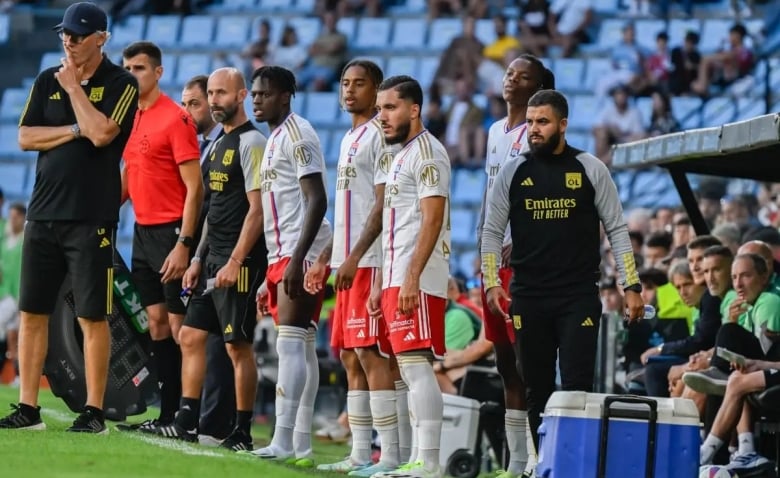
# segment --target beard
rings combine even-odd
[[[561,133],[556,132],[546,141],[540,144],[538,143],[534,143],[529,141],[529,147],[531,151],[535,154],[540,155],[551,155],[558,146],[560,142],[561,138]]]
[[[411,122],[407,122],[399,125],[396,129],[396,134],[393,136],[386,136],[386,142],[391,145],[400,144],[407,140],[411,129]]]
[[[214,121],[221,123],[229,122],[230,120],[234,118],[238,110],[238,104],[235,104],[223,107],[219,109],[211,108],[211,115]]]

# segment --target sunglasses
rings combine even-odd
[[[59,38],[64,42],[67,42],[73,44],[80,44],[84,42],[87,38],[98,32],[94,32],[87,34],[76,34],[72,32],[65,30],[60,30],[58,33]]]

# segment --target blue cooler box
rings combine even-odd
[[[698,411],[694,403],[687,399],[648,398],[625,395],[592,394],[583,392],[555,392],[547,403],[542,424],[539,429],[540,450],[536,476],[547,478],[697,478],[699,469],[700,427]]]

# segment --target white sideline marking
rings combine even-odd
[[[164,438],[138,434],[128,433],[127,436],[140,441],[163,448],[180,452],[189,455],[202,456],[217,457],[221,458],[227,455],[225,455],[212,451],[200,449],[183,442]]]
[[[72,422],[75,418],[75,417],[67,413],[59,411],[54,409],[42,408],[40,413],[59,422]]]

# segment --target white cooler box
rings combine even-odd
[[[700,425],[698,411],[694,403],[687,399],[652,398],[623,395],[590,394],[583,392],[555,392],[547,403],[542,424],[539,429],[540,450],[536,476],[547,478],[697,478],[698,472],[700,437],[699,433]]]
[[[443,417],[440,452],[440,463],[446,474],[453,476],[477,476],[479,469],[479,464],[474,456],[475,447],[477,439],[480,413],[479,411],[480,405],[478,401],[460,396],[443,394]]]

